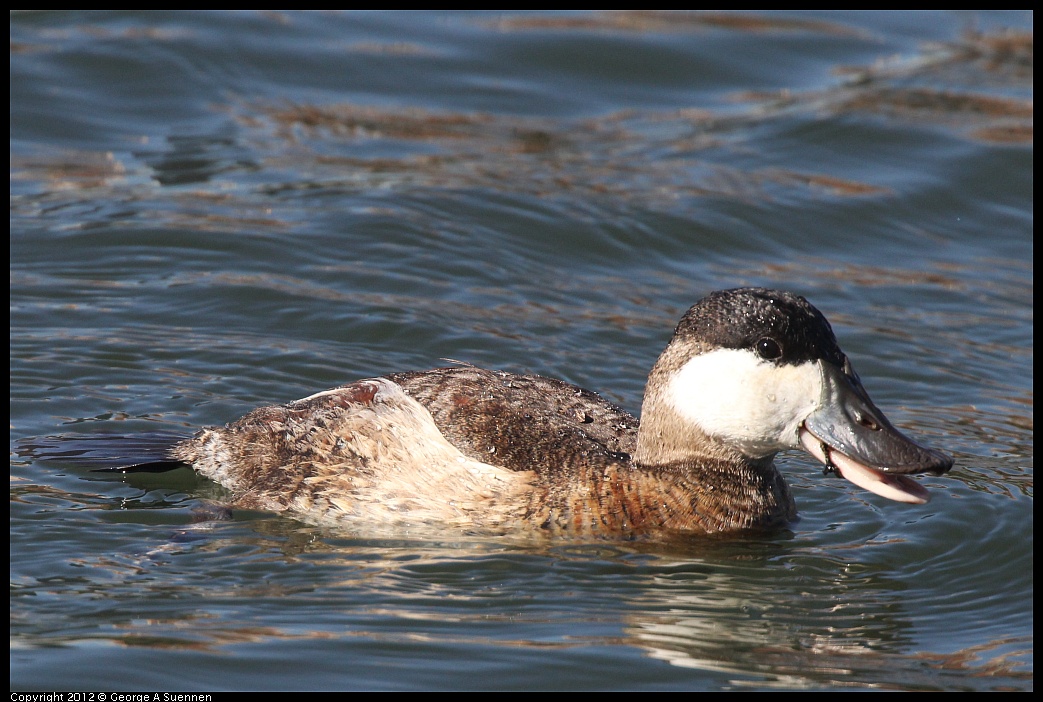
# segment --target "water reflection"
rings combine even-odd
[[[569,544],[539,547],[498,539],[457,539],[452,541],[363,539],[309,527],[267,514],[236,513],[233,521],[195,521],[178,505],[185,496],[156,489],[121,503],[116,524],[101,516],[111,505],[52,490],[47,500],[64,502],[63,511],[87,527],[122,543],[118,553],[74,556],[42,577],[23,576],[12,584],[12,644],[17,647],[103,641],[127,647],[219,652],[239,644],[321,640],[350,651],[364,640],[385,646],[466,645],[570,650],[592,646],[626,646],[672,665],[725,674],[734,686],[796,688],[821,686],[943,689],[968,673],[1004,681],[1030,681],[1021,661],[1032,642],[1015,638],[953,653],[924,650],[915,632],[942,610],[964,606],[958,593],[951,602],[929,603],[915,584],[918,568],[953,574],[968,554],[958,547],[921,565],[878,560],[883,541],[865,542],[861,531],[840,530],[826,546],[785,533],[769,539],[711,539],[640,546]],[[31,623],[18,614],[23,598],[36,599]],[[42,597],[66,603],[51,616],[38,605]],[[253,622],[257,611],[282,612],[261,625]],[[75,601],[81,623],[69,622],[64,612]],[[98,617],[110,623],[99,629],[92,623]],[[953,582],[956,592],[974,589]]]

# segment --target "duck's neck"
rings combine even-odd
[[[628,475],[616,477],[631,484],[632,502],[641,491],[649,498],[640,504],[653,505],[657,514],[645,514],[647,523],[661,522],[661,528],[682,531],[720,532],[755,527],[767,527],[795,519],[795,505],[785,481],[774,465],[774,454],[754,459],[710,436],[680,413],[669,395],[669,383],[675,369],[669,353],[665,353],[650,375],[644,398],[636,445]],[[656,500],[650,497],[654,491],[664,495],[663,499]]]
[[[671,383],[676,377],[679,367],[678,363],[672,362],[671,348],[668,348],[650,373],[644,396],[633,461],[639,465],[652,466],[682,463],[696,463],[700,461],[743,463],[752,462],[747,456],[708,435],[703,429],[684,416],[676,405],[672,393]],[[765,463],[772,463],[770,455]],[[722,398],[712,398],[718,402]]]

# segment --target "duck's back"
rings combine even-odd
[[[518,375],[466,366],[415,372],[396,373],[386,376],[427,409],[441,433],[458,449],[471,458],[516,471],[556,472],[574,466],[612,461],[627,461],[636,444],[638,419],[592,392],[560,380],[540,376]]]
[[[627,462],[636,440],[637,419],[592,393],[558,380],[461,367],[393,374],[331,389],[285,405],[259,408],[226,427],[206,429],[174,448],[173,455],[233,491],[236,505],[276,511],[288,510],[316,523],[350,521],[360,524],[455,524],[487,531],[507,528],[532,517],[533,506],[558,492],[571,493],[576,483],[603,474],[605,465]]]

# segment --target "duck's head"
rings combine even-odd
[[[672,340],[649,376],[635,461],[649,463],[684,460],[690,447],[693,456],[706,451],[723,457],[734,456],[751,463],[769,463],[779,450],[801,448],[851,482],[892,500],[922,504],[930,498],[928,492],[908,475],[928,472],[939,474],[951,469],[953,459],[938,451],[919,445],[898,431],[872,402],[824,316],[804,298],[787,292],[754,288],[715,292],[695,304],[679,322]]]

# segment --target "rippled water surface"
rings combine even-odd
[[[445,689],[762,689],[1031,690],[1033,686],[1033,245],[1033,19],[1030,13],[241,13],[17,12],[11,15],[11,688],[20,690]],[[891,503],[829,476],[802,454],[779,456],[803,517],[787,531],[764,536],[639,545],[527,542],[457,536],[385,538],[326,530],[270,514],[238,511],[216,520],[222,489],[186,471],[124,478],[102,475],[39,448],[40,438],[185,432],[361,377],[443,364],[443,358],[564,378],[637,412],[647,372],[686,307],[711,290],[750,284],[786,288],[805,295],[827,315],[870,392],[896,425],[957,457],[950,475],[922,479],[934,498],[924,507]]]

